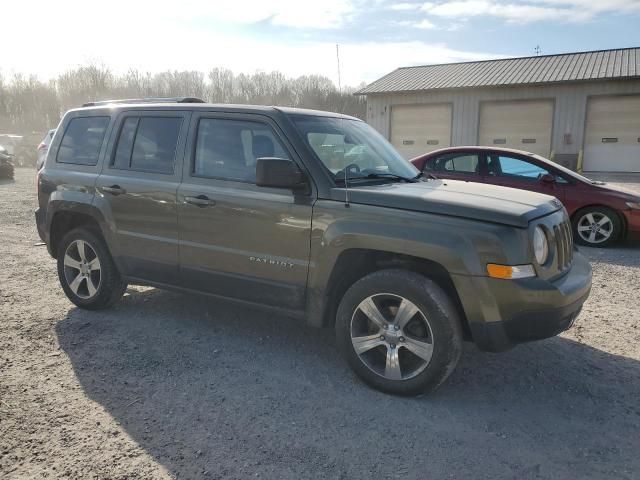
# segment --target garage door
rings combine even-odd
[[[548,100],[534,101],[494,102],[481,103],[480,109],[479,145],[513,148],[539,154],[545,157],[549,157],[551,149],[551,139],[553,116],[553,102]]]
[[[405,158],[410,159],[439,148],[450,146],[451,138],[452,109],[450,104],[438,104],[436,105],[399,105],[391,107],[391,142]]]
[[[609,171],[640,172],[640,96],[623,96],[619,97],[612,97],[592,98],[588,100],[587,112],[583,170],[588,171]]]

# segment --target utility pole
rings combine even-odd
[[[336,52],[337,62],[338,82],[339,91],[341,94],[341,78],[340,67],[339,48],[339,44],[336,44]]]

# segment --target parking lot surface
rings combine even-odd
[[[441,389],[427,398],[395,398],[370,389],[357,380],[336,352],[332,331],[311,329],[294,320],[206,298],[133,286],[114,309],[97,312],[80,311],[67,300],[59,286],[53,261],[39,242],[32,214],[36,204],[35,171],[17,168],[15,181],[0,181],[0,479],[87,478],[113,479],[202,478],[357,479],[361,478],[508,479],[638,479],[640,473],[640,244],[625,243],[610,249],[582,249],[594,264],[593,292],[574,328],[557,338],[524,345],[502,354],[482,353],[468,343],[456,372]],[[625,182],[625,187],[640,192],[640,183]]]

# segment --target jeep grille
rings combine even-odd
[[[558,270],[562,271],[569,267],[572,261],[573,255],[573,242],[571,225],[569,221],[565,221],[553,227],[556,246]]]

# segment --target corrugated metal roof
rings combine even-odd
[[[440,89],[461,88],[581,81],[604,79],[640,78],[640,47],[634,48],[596,51],[540,56],[458,63],[407,67],[400,68],[375,81],[355,94],[359,95],[378,93]]]

